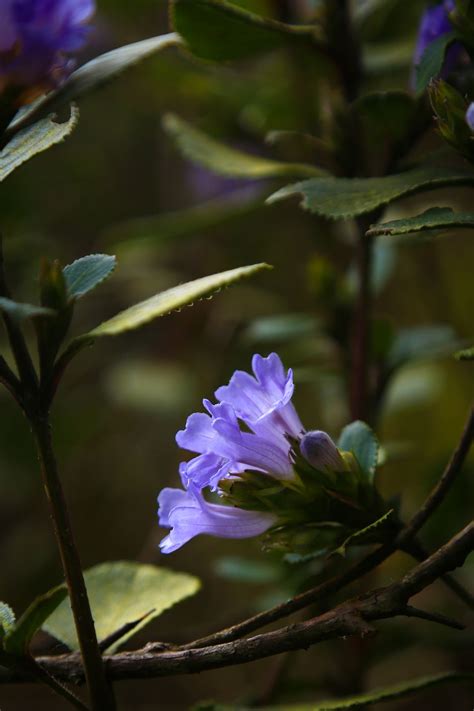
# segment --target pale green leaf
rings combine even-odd
[[[56,312],[52,309],[30,304],[17,302],[14,301],[5,297],[0,297],[0,310],[15,320],[19,321],[41,317],[50,317],[55,316]]]
[[[173,0],[171,16],[174,28],[183,38],[191,52],[198,57],[208,60],[222,61],[243,59],[296,43],[312,47],[314,28],[289,25],[265,18],[236,6],[225,0]]]
[[[21,656],[27,653],[29,644],[33,636],[48,618],[67,596],[67,590],[65,585],[61,585],[51,590],[47,593],[37,598],[28,608],[18,620],[6,636],[4,642],[4,647],[5,651],[11,654]]]
[[[403,329],[398,332],[389,352],[387,359],[387,366],[391,369],[398,367],[409,361],[422,358],[431,357],[447,354],[453,350],[459,342],[454,330],[451,326],[443,325],[432,325],[428,326],[422,326]]]
[[[463,361],[464,360],[474,360],[474,346],[471,347],[460,351],[455,354],[456,359]]]
[[[456,213],[450,208],[440,207],[436,207],[427,210],[421,214],[411,217],[387,222],[371,226],[367,233],[370,236],[379,236],[384,235],[393,236],[397,236],[421,232],[426,232],[433,231],[435,235],[440,230],[460,228],[474,228],[474,213]]]
[[[134,65],[161,50],[171,46],[179,45],[181,41],[178,35],[174,33],[169,33],[124,46],[106,53],[90,61],[78,69],[55,91],[49,93],[36,102],[29,111],[23,114],[9,126],[7,134],[16,133],[20,130],[35,123],[40,119],[101,86]]]
[[[6,603],[0,602],[0,639],[1,639],[12,630],[15,624],[15,615],[12,609]]]
[[[200,581],[194,576],[151,565],[140,564],[135,562],[121,561],[101,564],[85,572],[85,579],[97,632],[98,639],[103,641],[132,621],[142,620],[111,647],[112,651],[167,609],[197,592],[200,587]],[[46,631],[75,651],[79,648],[73,619],[68,600],[65,600],[43,626]]]
[[[0,182],[4,180],[17,168],[36,155],[63,141],[74,129],[77,124],[79,115],[78,109],[72,106],[70,119],[63,123],[58,123],[50,117],[44,119],[20,131],[8,142],[0,152]]]
[[[377,438],[371,428],[365,423],[359,420],[353,422],[344,428],[339,439],[338,448],[344,451],[352,452],[362,470],[367,476],[370,482],[373,481],[376,469],[378,459],[379,445]]]
[[[221,289],[236,283],[242,279],[250,277],[263,270],[271,268],[268,264],[261,263],[224,272],[199,279],[183,284],[160,293],[143,302],[135,305],[118,314],[83,336],[79,337],[80,340],[92,340],[99,337],[116,335],[139,327],[146,324],[155,319],[199,300],[210,296]]]
[[[290,197],[301,195],[303,208],[332,219],[346,219],[370,212],[399,198],[423,191],[435,190],[440,188],[474,184],[474,171],[462,169],[454,170],[426,165],[398,174],[377,178],[314,178],[284,187],[269,197],[266,203],[272,203]]]
[[[342,711],[346,709],[352,709],[359,708],[388,701],[404,698],[408,696],[445,683],[465,681],[474,682],[474,674],[458,672],[447,672],[445,673],[423,677],[391,686],[374,690],[370,692],[345,699],[326,701],[306,708],[312,711]]]
[[[69,297],[77,299],[80,298],[92,290],[111,275],[116,265],[116,260],[115,256],[103,254],[94,254],[80,258],[64,268],[63,272],[68,292]]]
[[[217,174],[246,179],[260,179],[280,177],[321,175],[326,172],[310,165],[280,162],[264,158],[237,150],[226,145],[208,135],[177,116],[169,114],[163,120],[164,128],[175,140],[182,153],[190,160]]]
[[[456,39],[456,35],[453,31],[442,35],[433,41],[429,43],[423,55],[419,64],[415,69],[416,81],[416,92],[421,93],[425,90],[431,80],[439,75],[441,71],[447,49]]]

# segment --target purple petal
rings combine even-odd
[[[474,102],[469,105],[469,106],[466,113],[466,121],[470,129],[474,132]]]
[[[257,536],[269,529],[276,521],[276,517],[272,514],[255,512],[219,505],[211,504],[205,501],[201,495],[176,489],[164,489],[158,496],[160,525],[171,527],[171,532],[159,543],[162,553],[171,553],[196,536],[204,534],[220,537],[241,539]]]
[[[218,487],[219,481],[227,477],[231,469],[234,471],[238,468],[232,465],[230,461],[211,453],[200,455],[189,461],[181,464],[179,469],[183,486],[187,489],[192,487],[200,491],[208,486],[215,492]]]

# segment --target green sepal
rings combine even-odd
[[[469,160],[474,161],[474,144],[473,135],[466,121],[466,112],[469,104],[464,97],[451,85],[441,79],[431,83],[429,89],[429,95],[432,107],[436,117],[438,131],[444,139]]]

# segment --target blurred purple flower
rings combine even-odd
[[[95,10],[95,0],[1,0],[0,9],[0,93],[11,88],[18,94],[23,93],[29,100],[36,94],[54,87],[64,80],[73,67],[73,61],[69,59],[69,55],[79,50],[86,42],[90,29],[87,25]]]
[[[184,489],[164,489],[158,496],[160,525],[172,528],[171,533],[159,544],[164,553],[174,551],[193,537],[203,533],[230,538],[244,538],[259,535],[275,525],[279,515],[267,510],[262,511],[208,503],[202,493],[205,488],[222,495],[221,487],[226,480],[245,482],[245,472],[255,472],[283,485],[295,479],[294,462],[294,444],[300,441],[305,432],[291,399],[294,388],[292,370],[285,371],[279,356],[274,353],[265,358],[257,354],[252,359],[253,375],[242,371],[236,371],[227,386],[220,387],[215,394],[218,404],[203,400],[207,413],[194,413],[188,418],[185,429],[178,432],[176,438],[178,445],[199,455],[179,467]],[[330,466],[338,450],[326,434],[319,450],[321,461]]]
[[[468,125],[472,132],[474,132],[474,102],[471,102],[466,112],[466,121]]]
[[[419,65],[424,54],[429,45],[435,41],[440,37],[452,31],[453,27],[449,18],[449,13],[455,9],[455,0],[444,0],[434,5],[431,5],[426,8],[422,16],[419,27],[418,36],[413,63],[416,68]],[[444,66],[442,74],[444,76],[451,71],[458,61],[463,51],[462,45],[456,42],[450,46],[445,57]]]

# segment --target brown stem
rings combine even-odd
[[[408,604],[411,598],[446,573],[462,565],[474,546],[474,523],[471,523],[427,560],[414,568],[401,580],[387,587],[374,590],[339,606],[313,619],[249,638],[203,648],[160,652],[153,652],[146,648],[133,652],[117,654],[107,657],[107,674],[110,679],[140,679],[192,673],[250,662],[289,651],[303,649],[326,640],[354,635],[369,635],[375,632],[372,622],[402,615],[413,616],[413,610]],[[83,671],[76,655],[70,654],[57,657],[44,657],[37,660],[40,664],[57,678],[77,682],[83,681]],[[1,682],[23,681],[22,676],[1,677]],[[440,623],[441,619],[438,615],[422,614],[423,618]]]
[[[112,690],[106,679],[104,666],[98,643],[93,619],[78,552],[75,544],[66,502],[57,469],[57,465],[52,445],[50,425],[47,417],[35,417],[31,422],[36,443],[43,481],[50,507],[54,530],[59,549],[73,613],[90,697],[92,711],[114,711],[116,707]]]
[[[370,329],[372,306],[371,274],[372,262],[373,239],[365,236],[365,228],[359,220],[359,230],[356,259],[359,279],[357,300],[354,319],[352,338],[352,358],[350,378],[350,412],[353,420],[369,420],[369,376],[370,354]]]

